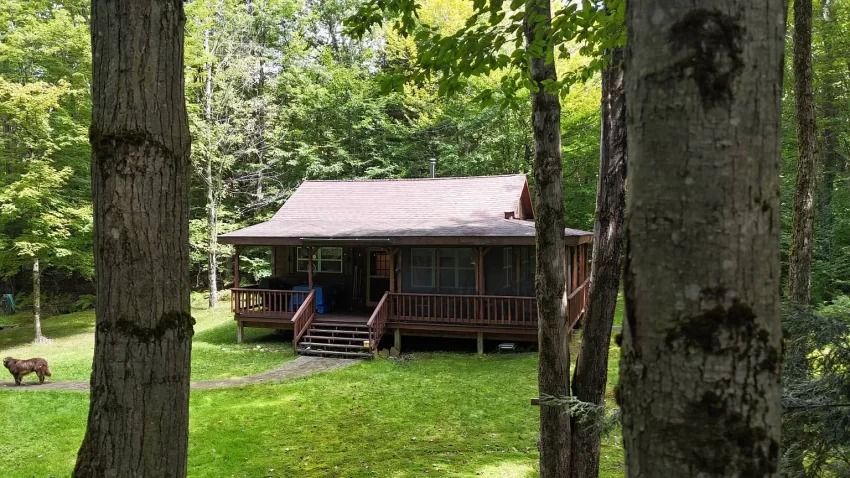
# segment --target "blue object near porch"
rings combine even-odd
[[[320,314],[330,313],[332,308],[331,305],[333,292],[333,288],[329,286],[324,286],[314,285],[313,289],[315,293],[316,312]],[[310,289],[308,285],[297,285],[292,288],[293,291],[309,291]],[[300,306],[302,300],[296,296],[293,300],[293,305]]]
[[[11,315],[16,313],[16,305],[13,294],[7,293],[0,296],[0,310],[6,315]]]

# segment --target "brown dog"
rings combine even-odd
[[[43,384],[46,377],[52,376],[47,361],[42,358],[33,358],[25,360],[21,360],[10,357],[5,357],[2,364],[7,368],[14,377],[16,385],[21,385],[21,380],[24,375],[35,372],[39,379],[39,383]]]

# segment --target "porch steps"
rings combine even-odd
[[[297,352],[302,355],[327,356],[350,358],[372,358],[372,352],[363,343],[368,341],[369,333],[365,323],[349,321],[338,321],[316,318],[298,344]]]

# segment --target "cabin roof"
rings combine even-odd
[[[472,177],[376,180],[356,180],[304,181],[270,220],[219,236],[221,243],[240,244],[296,244],[321,241],[380,241],[402,244],[437,242],[463,243],[478,238],[491,240],[481,243],[533,243],[535,230],[527,181],[525,175],[503,175]],[[565,229],[565,237],[589,238],[592,233],[573,229]]]

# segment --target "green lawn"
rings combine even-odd
[[[527,401],[536,394],[536,354],[476,356],[442,353],[416,356],[407,361],[379,360],[359,364],[351,368],[282,383],[193,393],[191,398],[190,449],[190,477],[257,477],[270,476],[343,477],[474,476],[525,477],[536,476],[537,409]],[[88,402],[85,394],[66,392],[0,392],[0,406],[4,411],[0,423],[0,467],[8,477],[69,475],[82,436]],[[603,477],[622,477],[622,451],[618,434],[604,440],[602,461]]]
[[[196,320],[192,357],[192,380],[198,380],[253,375],[276,367],[293,358],[291,346],[264,329],[246,329],[245,344],[235,344],[236,326],[228,304],[223,302],[214,311],[205,307],[199,297],[194,297],[192,313]],[[19,324],[17,327],[0,331],[0,355],[19,358],[42,357],[47,360],[53,373],[52,381],[87,381],[90,377],[94,343],[94,311],[87,311],[46,318],[42,320],[43,334],[52,339],[49,344],[31,344],[34,335],[30,311],[9,317],[0,317],[0,325]],[[28,376],[24,380],[34,380],[33,376]],[[2,379],[12,379],[10,375]]]
[[[402,361],[382,359],[364,362],[349,368],[295,380],[232,389],[193,391],[190,404],[189,476],[196,477],[400,477],[427,476],[466,477],[478,476],[526,478],[537,476],[537,408],[529,405],[529,398],[536,396],[537,358],[533,353],[479,356],[471,354],[433,353],[407,356]],[[68,392],[30,392],[0,391],[0,469],[3,477],[69,476],[83,435],[88,403],[88,394]],[[233,354],[251,358],[251,345],[241,348],[233,345],[233,327],[218,313],[196,311],[199,321],[195,347],[202,342],[210,360],[219,371],[231,366],[229,375],[255,373],[230,359]],[[619,432],[603,439],[601,477],[623,476],[623,452]],[[76,314],[62,318],[74,332],[66,337],[90,333],[90,318]],[[612,346],[609,378],[615,379],[619,349]],[[265,343],[263,347],[285,349],[289,345]],[[197,374],[200,353],[195,353],[193,369]],[[280,353],[258,352],[258,356],[275,355],[280,361]]]

